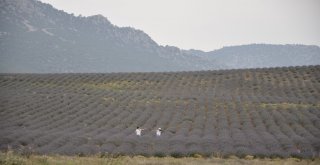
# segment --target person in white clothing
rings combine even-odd
[[[142,129],[138,127],[137,128],[135,131],[137,136],[141,136],[142,130],[145,130],[143,129]]]
[[[158,128],[156,132],[156,136],[161,136],[162,131],[161,128]]]

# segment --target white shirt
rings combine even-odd
[[[161,130],[157,130],[156,133],[157,136],[161,136]]]
[[[141,133],[142,129],[138,128],[140,129],[136,129],[135,133],[136,131],[136,135],[141,136]]]

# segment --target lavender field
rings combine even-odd
[[[158,156],[169,156],[179,157],[197,154],[205,156],[226,156],[235,155],[241,157],[248,155],[259,157],[297,157],[308,158],[319,157],[320,147],[320,66],[298,67],[210,71],[154,73],[67,74],[0,74],[0,150],[5,151],[9,149],[19,152],[30,152],[38,154],[90,155],[99,153],[108,154]],[[134,131],[137,126],[144,128],[141,137],[136,136]],[[159,126],[164,130],[161,137],[155,137],[155,131]]]

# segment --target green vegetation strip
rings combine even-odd
[[[275,109],[276,108],[286,109],[295,108],[305,109],[310,108],[320,108],[320,104],[306,104],[300,103],[302,104],[290,103],[262,103],[260,106],[260,107],[265,108],[269,106],[270,107]]]

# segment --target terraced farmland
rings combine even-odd
[[[166,73],[121,73],[99,74],[0,74],[0,150],[5,151],[9,148],[19,152],[30,152],[42,154],[54,153],[72,155],[76,154],[85,155],[104,153],[133,155],[180,156],[186,156],[194,154],[224,156],[235,155],[239,156],[252,155],[259,157],[286,157],[295,156],[308,158],[319,157],[320,147],[320,66],[298,67],[243,70],[213,71]],[[137,137],[134,132],[137,126],[145,128],[141,137]],[[164,131],[161,137],[155,137],[155,130],[160,126]]]

